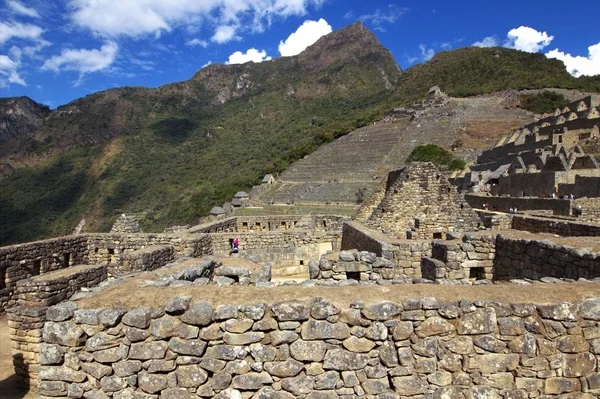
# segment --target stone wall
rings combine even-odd
[[[366,305],[357,300],[344,309],[319,297],[307,302],[297,301],[263,304],[213,306],[205,301],[191,303],[188,297],[175,298],[163,308],[115,309],[74,309],[69,306],[50,307],[43,327],[39,391],[42,396],[182,398],[204,397],[221,398],[345,398],[358,397],[401,398],[503,398],[553,397],[591,399],[600,395],[598,360],[600,353],[600,297],[579,302],[542,305],[501,303],[488,301],[440,302],[433,298],[378,303]]]
[[[107,267],[103,265],[92,266],[88,265],[80,265],[67,269],[53,272],[19,281],[16,286],[14,298],[19,306],[34,306],[41,307],[54,305],[69,298],[83,287],[92,287],[96,286],[107,278]]]
[[[8,306],[12,306],[15,302],[12,296],[17,282],[24,279],[64,268],[77,264],[87,263],[87,236],[71,236],[4,247],[0,247],[0,313]]]
[[[273,275],[284,275],[308,272],[308,264],[310,260],[317,260],[328,251],[339,251],[341,236],[336,232],[315,232],[296,229],[287,231],[267,231],[259,233],[254,232],[230,234],[226,233],[210,234],[212,242],[212,251],[214,255],[228,255],[231,251],[231,242],[236,236],[239,240],[239,255],[245,257],[251,257],[259,263],[273,262]]]
[[[142,231],[140,225],[138,217],[135,215],[131,215],[121,214],[116,220],[111,229],[110,233],[139,233]]]
[[[592,224],[568,220],[562,220],[550,218],[535,217],[522,215],[513,215],[512,222],[512,229],[526,231],[533,233],[545,233],[556,234],[562,236],[600,236],[600,224]]]
[[[175,254],[174,246],[150,246],[124,255],[123,263],[114,269],[113,274],[118,274],[123,272],[140,271],[149,271],[157,269],[164,266],[168,263],[174,260]]]
[[[554,215],[558,215],[567,216],[571,215],[571,209],[572,207],[571,200],[544,198],[505,197],[489,196],[470,194],[466,194],[465,199],[469,204],[473,208],[483,209],[483,204],[487,203],[496,211],[508,213],[510,208],[516,208],[520,211],[535,210],[551,210]]]
[[[370,215],[362,210],[360,214],[364,216],[359,221],[371,228],[397,238],[441,238],[446,232],[457,231],[472,231],[478,228],[481,221],[477,215],[441,172],[432,163],[411,163],[402,169],[388,173],[385,194],[377,206]],[[379,198],[382,194],[378,193],[374,194]],[[368,209],[372,209],[371,202]]]
[[[476,210],[485,227],[492,230],[504,230],[512,228],[512,220],[513,214],[482,210],[477,208]]]
[[[494,260],[497,254],[495,246],[496,238],[496,234],[484,235],[478,235],[467,233],[462,238],[462,240],[434,240],[432,244],[432,254],[431,258],[423,258],[421,269],[424,278],[432,280],[460,280],[465,281],[490,280],[494,278]]]
[[[322,256],[319,262],[310,262],[310,279],[323,280],[337,282],[343,285],[352,283],[357,284],[361,282],[373,282],[383,280],[391,280],[406,277],[397,273],[394,262],[377,256],[372,252],[352,250],[333,253]]]
[[[89,287],[96,286],[107,278],[107,271],[106,266],[94,266],[82,265],[63,270],[55,271],[44,275],[19,281],[16,286],[15,295],[17,306],[10,308],[8,314],[11,342],[13,353],[13,365],[15,369],[15,373],[24,385],[37,385],[38,379],[39,359],[42,330],[45,320],[47,307],[61,302],[69,298],[83,287]]]
[[[579,206],[582,211],[580,218],[587,221],[591,222],[600,223],[600,198],[582,198],[574,201],[575,206]]]
[[[346,250],[355,249],[362,251],[373,252],[377,256],[395,262],[395,275],[411,278],[421,278],[421,257],[431,255],[431,240],[393,240],[388,237],[368,228],[357,222],[347,222],[343,225],[341,250]]]
[[[496,240],[496,258],[494,264],[494,276],[495,280],[528,279],[539,280],[545,277],[566,278],[576,280],[580,278],[590,279],[600,277],[600,254],[590,252],[589,249],[573,248],[561,245],[557,245],[549,241],[536,239],[516,239],[499,234]]]

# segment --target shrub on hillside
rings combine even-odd
[[[450,170],[463,169],[466,165],[465,161],[459,158],[453,157],[451,153],[442,147],[434,144],[428,144],[415,147],[408,157],[406,162],[432,162],[437,167],[442,170]]]

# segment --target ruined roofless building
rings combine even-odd
[[[470,231],[477,230],[481,221],[478,216],[442,173],[431,163],[419,163],[415,162],[407,165],[401,169],[390,172],[377,191],[363,206],[358,213],[357,220],[372,228],[399,238],[442,238],[443,234],[452,231]]]

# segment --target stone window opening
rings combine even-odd
[[[303,266],[304,264],[304,260],[300,260],[299,262],[300,266]]]
[[[485,268],[483,267],[473,267],[469,269],[469,279],[474,280],[481,280],[485,279]]]
[[[41,259],[38,259],[33,261],[32,266],[30,270],[30,272],[32,276],[36,276],[40,275],[41,269]]]
[[[281,230],[286,230],[286,222],[284,221],[282,222],[281,223]]]
[[[460,209],[464,209],[464,204],[461,203],[460,205]]]
[[[96,255],[99,251],[99,248],[97,247],[94,248],[94,252]]]
[[[321,222],[323,223],[323,227],[326,228],[327,228],[327,222],[328,221],[324,220]]]
[[[63,256],[63,267],[67,268],[68,267],[71,265],[70,253],[64,253]]]
[[[0,268],[0,290],[6,288],[6,269],[4,268]]]
[[[348,271],[347,270],[346,275],[347,280],[351,280],[360,281],[360,272],[352,272]]]
[[[433,239],[442,239],[443,237],[442,238],[442,233],[440,232],[434,232],[433,235]]]

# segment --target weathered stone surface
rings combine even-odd
[[[413,376],[402,376],[392,378],[392,384],[396,393],[400,395],[411,396],[426,393],[428,386],[427,382],[419,377]]]
[[[310,311],[310,315],[315,319],[322,320],[326,319],[331,316],[338,315],[341,311],[341,309],[332,303],[319,296],[312,301]]]
[[[57,344],[59,345],[73,347],[82,345],[85,341],[86,337],[82,329],[73,321],[67,321],[63,322],[45,322],[43,330],[43,336],[44,342],[52,344]]]
[[[295,377],[288,378],[282,379],[281,384],[282,388],[287,391],[295,395],[301,395],[310,393],[314,388],[314,378],[311,376],[307,376],[303,373]]]
[[[544,393],[550,395],[557,395],[565,393],[573,392],[580,389],[580,383],[578,379],[572,378],[551,377],[545,380]]]
[[[194,399],[196,396],[189,392],[187,389],[183,388],[168,388],[170,389],[162,390],[160,398],[163,399]]]
[[[593,298],[591,299],[583,300],[580,305],[581,312],[581,316],[585,319],[592,320],[600,320],[600,298]]]
[[[182,327],[182,323],[179,318],[173,316],[165,315],[157,319],[152,320],[150,324],[150,331],[151,335],[159,339],[163,339],[168,338],[179,335],[179,329]]]
[[[165,312],[169,314],[181,314],[185,312],[189,307],[191,300],[191,296],[182,296],[184,297],[177,296],[172,299],[165,307]]]
[[[296,360],[292,359],[288,359],[284,361],[271,362],[267,362],[263,365],[265,369],[270,375],[282,378],[288,377],[292,377],[298,375],[304,368],[303,364]]]
[[[126,310],[122,308],[116,309],[108,309],[102,310],[99,314],[99,320],[102,325],[107,328],[116,326],[118,324],[122,317],[126,312]]]
[[[104,350],[97,351],[93,353],[93,359],[101,363],[113,363],[126,358],[128,353],[128,348],[125,344],[121,344],[117,347]]]
[[[340,371],[353,370],[359,370],[364,368],[369,361],[369,356],[367,355],[355,353],[341,349],[331,349],[325,354],[323,367],[326,369],[331,369]]]
[[[326,351],[326,346],[325,342],[321,341],[313,341],[295,340],[290,346],[290,355],[295,359],[299,361],[306,362],[320,362],[322,361]]]
[[[272,361],[276,358],[277,350],[273,346],[258,344],[259,343],[250,345],[250,352],[254,360],[258,362],[263,362]],[[296,360],[301,360],[300,358]]]
[[[58,304],[60,305],[53,306],[47,309],[46,315],[46,319],[49,321],[59,322],[68,320],[73,317],[76,306],[75,304],[71,302],[72,305]]]
[[[62,364],[64,356],[64,353],[61,346],[57,345],[41,343],[40,348],[39,363],[42,365],[55,365]]]
[[[207,326],[212,322],[213,318],[214,307],[206,301],[200,301],[193,303],[191,307],[184,313],[181,319],[184,323],[197,326]]]
[[[199,356],[203,355],[207,345],[205,341],[194,339],[196,340],[186,340],[174,337],[169,341],[169,349],[174,352],[182,355]]]
[[[371,351],[375,346],[375,342],[365,338],[357,338],[356,336],[352,336],[343,341],[343,347],[352,352],[356,352],[363,353]]]
[[[253,319],[230,319],[223,324],[223,328],[228,332],[233,333],[243,333],[251,329],[254,323]]]
[[[469,368],[471,369],[478,370],[483,373],[494,373],[515,370],[519,363],[519,354],[484,354],[469,359]]]
[[[506,348],[507,344],[500,340],[490,335],[479,336],[473,337],[473,343],[477,346],[489,352],[499,353],[503,352]]]
[[[150,324],[152,313],[153,311],[151,307],[145,307],[132,310],[126,313],[123,317],[123,323],[128,326],[142,329],[146,329]]]
[[[253,343],[260,342],[263,338],[265,334],[262,332],[249,332],[237,334],[226,332],[223,335],[223,339],[226,344],[231,345],[247,345]]]
[[[389,385],[389,381],[387,377],[376,379],[369,379],[362,385],[366,394],[375,395],[380,394],[389,390],[390,386]]]
[[[168,388],[167,375],[155,374],[150,374],[143,371],[138,374],[138,384],[139,388],[145,392],[152,394],[160,392]]]
[[[294,399],[295,396],[285,391],[276,391],[271,387],[262,387],[251,399]]]
[[[154,342],[148,342],[136,343],[132,344],[129,354],[129,359],[136,360],[160,359],[164,358],[166,351],[168,347],[168,343],[163,341],[156,341]]]
[[[102,387],[103,391],[108,392],[113,392],[118,391],[127,387],[126,381],[120,377],[116,376],[107,376],[102,378],[100,382]]]
[[[335,388],[337,384],[340,379],[338,371],[328,371],[314,378],[314,389],[319,390],[330,390]]]
[[[105,376],[109,374],[113,369],[109,366],[93,362],[95,363],[81,363],[81,367],[83,371],[97,379],[100,379]]]
[[[393,328],[392,332],[392,336],[395,341],[400,341],[408,339],[412,335],[413,331],[413,323],[409,321],[401,321]]]
[[[221,345],[215,345],[217,346],[208,347],[204,356],[204,358],[211,359],[229,360],[233,360],[241,356],[244,356],[247,352],[247,348],[239,346]]]
[[[451,324],[445,320],[440,317],[431,317],[422,322],[415,330],[415,333],[421,338],[437,335],[445,335],[451,333],[455,331],[455,327]]]
[[[397,316],[402,312],[402,306],[399,304],[394,302],[386,301],[387,302],[382,302],[371,305],[363,309],[362,313],[364,317],[370,320],[385,321]]]
[[[539,305],[538,310],[541,316],[546,319],[550,319],[560,321],[576,321],[578,313],[578,305],[568,302],[564,302],[559,304],[553,305]]]
[[[285,302],[282,302],[271,305],[271,311],[274,317],[278,321],[301,321],[308,320],[310,312],[309,308],[304,302],[298,301],[289,301]]]
[[[494,308],[484,308],[482,309],[478,309],[471,313],[464,314],[459,320],[457,326],[457,333],[461,335],[485,334],[493,332],[496,327],[496,314]]]
[[[248,390],[257,390],[261,388],[267,384],[271,384],[273,381],[270,375],[265,372],[260,373],[250,373],[233,377],[232,384],[233,388],[237,389]]]
[[[458,336],[444,343],[446,348],[453,353],[464,355],[468,354],[473,352],[473,340],[468,336],[464,336],[462,337]]]
[[[231,384],[232,379],[232,375],[225,371],[219,371],[214,374],[210,380],[210,384],[212,388],[219,391],[228,388]]]
[[[119,345],[120,338],[107,334],[103,332],[100,332],[91,337],[87,339],[85,347],[87,351],[93,352],[99,350],[108,349]]]
[[[56,381],[75,382],[83,382],[86,378],[86,374],[81,371],[77,371],[67,367],[61,366],[45,366],[40,368],[39,377],[42,380]]]
[[[383,343],[379,348],[379,357],[383,365],[390,368],[397,366],[399,362],[398,354],[395,346],[393,342],[388,340]]]
[[[302,324],[301,335],[303,340],[335,339],[339,339],[342,340],[350,337],[350,329],[346,324],[340,323],[331,323],[324,321],[311,320]]]
[[[578,354],[568,355],[563,355],[562,365],[563,375],[566,377],[582,377],[591,374],[596,368],[597,361],[595,356],[590,353],[582,353]]]
[[[188,388],[194,388],[199,386],[205,382],[208,378],[208,374],[201,368],[197,365],[190,365],[186,366],[178,366],[175,372],[177,378],[177,382],[179,387]]]
[[[123,360],[113,364],[112,367],[116,375],[121,377],[125,377],[137,374],[142,368],[142,364],[141,361],[133,360]]]

